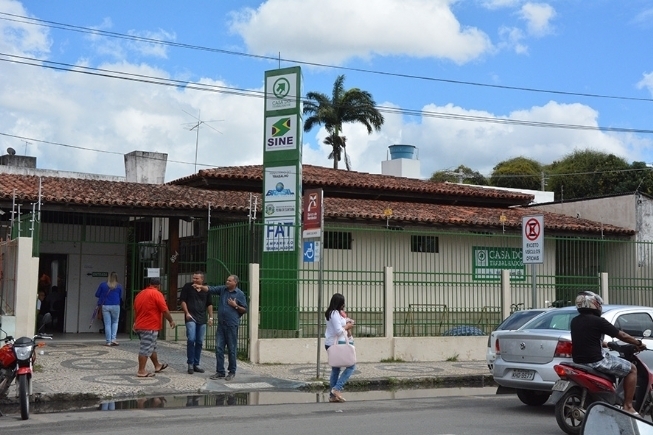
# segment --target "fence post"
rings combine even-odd
[[[502,316],[502,320],[506,318],[510,315],[510,309],[512,302],[511,296],[510,277],[510,270],[506,269],[501,269],[501,298]]]
[[[600,282],[601,296],[604,302],[604,304],[609,304],[609,293],[608,278],[608,274],[607,272],[603,272],[599,274],[600,276]]]
[[[385,304],[384,317],[385,329],[384,333],[386,338],[391,339],[393,338],[394,320],[394,286],[393,267],[386,267],[384,269],[384,278]],[[392,357],[394,357],[394,351]]]
[[[249,276],[250,298],[248,305],[248,318],[249,336],[250,340],[249,345],[249,352],[250,362],[258,364],[259,362],[258,330],[259,320],[260,291],[259,268],[259,264],[253,263],[249,263]]]

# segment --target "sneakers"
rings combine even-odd
[[[188,371],[187,369],[188,374],[193,374],[194,372],[194,368],[193,366],[189,364],[188,367]]]
[[[194,372],[200,373],[204,373],[206,371],[199,366],[193,366],[192,368]]]
[[[333,403],[337,403],[340,402],[337,397],[333,396],[330,396],[329,398],[329,402]]]
[[[234,379],[235,375],[236,374],[230,373],[225,377],[225,381],[230,381]]]
[[[344,402],[346,401],[342,395],[341,394],[339,390],[333,389],[331,391],[331,395],[335,397],[339,402]]]
[[[216,372],[214,375],[210,376],[210,379],[214,380],[223,379],[225,378],[225,374],[221,374]]]

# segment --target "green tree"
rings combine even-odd
[[[646,173],[641,170],[642,162],[638,162],[632,166],[624,159],[614,155],[588,149],[581,151],[576,151],[566,156],[562,160],[553,162],[548,168],[550,175],[548,183],[549,188],[555,192],[556,200],[566,200],[629,192],[635,191],[640,183],[641,177]]]
[[[334,169],[338,169],[338,163],[344,155],[346,165],[347,163],[345,147],[347,140],[340,135],[343,123],[360,123],[365,125],[369,135],[373,130],[380,131],[385,119],[376,108],[374,100],[369,92],[363,91],[358,88],[344,89],[344,75],[340,75],[335,80],[331,97],[319,92],[307,92],[303,108],[303,113],[305,117],[304,131],[308,132],[316,125],[323,125],[329,134],[329,143],[325,138],[325,143],[333,148],[329,158],[334,160]]]
[[[499,163],[494,167],[490,179],[490,185],[501,187],[537,190],[541,190],[542,165],[537,161],[523,157],[516,157]]]
[[[444,182],[459,183],[460,177],[454,173],[461,173],[463,176],[463,184],[488,185],[487,179],[477,171],[474,171],[470,168],[464,165],[460,165],[453,171],[446,170],[444,171],[437,171],[432,174],[430,181],[437,182]]]

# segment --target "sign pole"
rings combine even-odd
[[[321,254],[321,261],[319,262],[318,283],[318,319],[317,326],[318,324],[317,337],[317,361],[316,378],[319,379],[320,375],[321,344],[322,318],[323,320],[323,301],[322,303],[323,284],[324,259]],[[323,247],[323,235],[324,231],[322,231],[320,235],[320,249],[324,248]]]
[[[531,290],[532,308],[537,308],[537,288],[536,284],[537,278],[537,272],[536,265],[544,262],[544,219],[541,214],[536,216],[524,216],[522,219],[522,260],[524,264],[531,264],[531,275],[532,281]]]
[[[537,264],[535,263],[531,263],[532,286],[532,307],[530,308],[536,308],[537,306],[537,293],[536,284]]]

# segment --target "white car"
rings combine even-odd
[[[494,362],[496,358],[496,354],[494,350],[496,339],[500,334],[506,331],[511,331],[520,329],[522,326],[535,317],[551,309],[552,308],[541,308],[539,309],[531,309],[516,311],[511,314],[499,324],[495,330],[491,332],[488,338],[486,356],[486,360],[489,370],[492,371]]]
[[[571,353],[572,347],[570,329],[570,322],[578,313],[576,306],[550,310],[533,319],[516,331],[509,331],[502,333],[497,337],[494,348],[496,355],[492,372],[495,382],[503,387],[516,389],[519,399],[525,404],[532,406],[541,406],[548,400],[554,384],[559,378],[552,366],[564,361],[571,361]],[[607,305],[603,307],[602,316],[619,329],[643,341],[649,348],[653,348],[653,339],[645,336],[645,331],[653,329],[653,308],[641,306]],[[653,352],[643,352],[640,357],[648,366],[653,367]],[[612,340],[609,336],[605,340]]]

